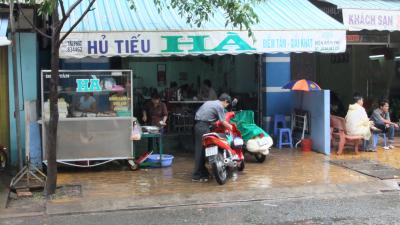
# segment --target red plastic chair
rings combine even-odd
[[[338,148],[337,154],[340,155],[344,152],[343,151],[345,144],[350,143],[354,144],[355,153],[357,154],[359,153],[358,149],[361,142],[363,138],[362,136],[351,136],[347,134],[345,124],[345,119],[341,117],[331,115],[330,118],[331,138],[331,140],[332,144],[337,137],[339,139]]]

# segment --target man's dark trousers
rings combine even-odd
[[[201,121],[196,121],[195,128],[194,126],[195,142],[195,166],[192,177],[194,179],[207,178],[209,177],[209,173],[206,167],[205,166],[205,152],[202,146],[202,136],[205,134],[210,132],[210,124],[209,122]]]
[[[375,126],[376,127],[381,130],[388,135],[389,143],[389,144],[393,144],[394,141],[395,129],[394,125],[390,125],[389,127],[385,127],[387,126],[383,123],[376,123]]]

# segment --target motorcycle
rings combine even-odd
[[[211,133],[204,134],[202,140],[206,159],[211,167],[213,176],[214,176],[217,182],[221,185],[225,184],[227,180],[232,174],[235,169],[239,171],[243,171],[245,167],[244,161],[243,146],[244,143],[239,131],[234,123],[230,123],[233,128],[231,131],[225,129],[219,120],[215,125],[215,126]],[[226,115],[226,121],[229,121],[229,117]]]
[[[232,111],[226,113],[225,120],[232,125],[232,130],[227,130],[220,121],[216,122],[211,132],[203,135],[203,145],[205,152],[206,159],[211,167],[213,175],[218,183],[221,185],[225,184],[227,180],[232,174],[234,170],[243,171],[245,167],[244,158],[244,152],[246,151],[255,157],[257,161],[261,163],[265,161],[266,157],[269,153],[269,149],[273,144],[272,138],[270,137],[260,128],[250,122],[252,126],[247,128],[241,124],[241,129],[248,130],[260,129],[261,132],[247,140],[247,143],[243,140],[242,135],[238,128],[237,124],[232,121],[236,114]],[[246,119],[252,121],[253,113],[250,113],[251,117]]]

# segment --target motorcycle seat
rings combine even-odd
[[[227,139],[227,135],[223,133],[219,133],[211,132],[213,133],[208,133],[203,135],[203,137],[212,136],[214,136],[221,139]]]

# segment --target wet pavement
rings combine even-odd
[[[335,159],[353,160],[358,159],[370,159],[400,169],[400,147],[389,151],[379,150],[375,153],[362,152],[357,156],[351,150],[340,156],[333,155],[329,156],[314,152],[303,152],[297,149],[273,149],[264,163],[257,163],[253,156],[247,154],[246,161],[246,167],[244,172],[239,172],[237,178],[228,180],[225,185],[221,186],[213,179],[206,183],[191,182],[191,173],[193,165],[193,155],[186,153],[174,153],[175,157],[172,167],[148,169],[142,169],[138,171],[130,171],[125,163],[112,163],[105,166],[86,169],[79,168],[59,170],[58,185],[73,187],[80,192],[58,198],[39,204],[41,208],[32,211],[39,214],[45,213],[49,215],[70,215],[85,212],[103,212],[123,210],[146,209],[153,209],[168,207],[222,203],[232,203],[246,201],[253,201],[279,199],[318,198],[345,196],[359,196],[386,192],[399,189],[395,179],[389,183],[380,180],[348,169],[330,164],[328,160]],[[18,203],[28,205],[25,200]],[[10,204],[16,206],[19,204]]]
[[[146,169],[142,169],[138,171],[132,171],[126,170],[122,171],[118,167],[112,170],[102,171],[84,171],[80,170],[71,172],[59,172],[58,185],[73,184],[78,184],[82,185],[82,197],[84,198],[144,196],[167,195],[176,193],[185,194],[209,192],[222,192],[243,191],[285,187],[295,187],[307,185],[339,184],[363,182],[367,182],[374,179],[347,169],[331,165],[327,160],[329,156],[313,152],[304,152],[294,149],[286,149],[278,150],[274,149],[264,163],[258,163],[249,155],[246,161],[246,167],[244,171],[239,173],[236,179],[232,179],[222,186],[218,185],[214,179],[206,183],[197,183],[191,181],[191,173],[193,165],[193,160],[190,154],[176,155],[172,167],[164,168]]]

